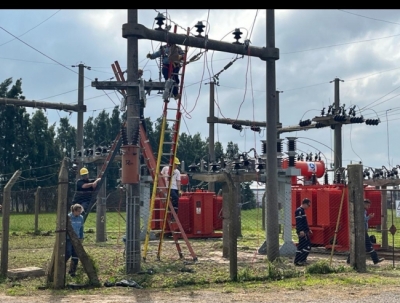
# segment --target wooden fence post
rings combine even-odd
[[[54,269],[54,283],[53,287],[56,289],[65,288],[65,270],[66,266],[65,262],[66,242],[67,220],[67,205],[68,181],[67,158],[64,158],[62,164],[59,174],[58,191],[57,219],[56,236],[56,241],[53,254],[54,256],[54,261],[53,265]]]
[[[364,208],[363,195],[364,191],[363,182],[363,166],[359,164],[351,164],[347,166],[348,176],[348,193],[350,225],[350,263],[353,268],[362,273],[366,272],[366,263],[365,240],[365,231]]]
[[[40,208],[40,194],[41,188],[39,185],[35,194],[35,230],[35,234],[37,234],[39,233],[38,226],[38,219]]]
[[[21,174],[22,170],[17,170],[13,175],[9,181],[5,186],[3,192],[3,200],[2,211],[3,215],[2,226],[2,234],[1,257],[1,270],[0,272],[3,277],[7,277],[8,265],[8,258],[9,236],[9,231],[10,211],[11,189],[14,184],[17,180]]]

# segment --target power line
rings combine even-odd
[[[6,32],[10,35],[14,37],[16,39],[23,43],[29,47],[33,49],[47,58],[55,62],[66,69],[75,73],[78,74],[77,72],[69,68],[65,65],[52,58],[40,51],[34,47],[25,42],[4,28],[0,26],[0,30],[1,29]]]
[[[61,9],[59,9],[59,10],[46,19],[35,26],[29,30],[18,36],[19,37],[21,37],[31,31],[36,28],[42,24],[47,21],[55,15],[61,11]],[[0,44],[0,47],[13,41],[17,38],[13,38],[15,39],[12,39],[2,44]]]
[[[285,52],[279,53],[282,55],[298,53],[305,52],[322,49],[327,48],[329,48],[339,46],[354,44],[363,43],[373,41],[390,38],[396,37],[400,36],[400,34],[396,34],[398,35],[395,35],[384,37],[370,39],[358,41],[356,41],[345,43],[341,43],[327,46],[317,47],[315,48],[302,50],[289,52]]]
[[[338,10],[343,12],[349,14],[355,15],[360,17],[369,19],[382,22],[393,24],[400,25],[400,23],[389,21],[379,19],[366,16],[354,13],[340,9],[338,9]]]

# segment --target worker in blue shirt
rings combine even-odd
[[[297,247],[294,263],[297,266],[303,266],[307,264],[307,258],[311,248],[310,234],[313,234],[309,227],[305,210],[311,206],[311,202],[308,198],[304,198],[301,205],[296,209],[294,214],[296,222],[296,232],[298,236],[299,241]]]
[[[70,219],[72,227],[78,238],[83,242],[84,234],[84,219],[81,214],[84,210],[80,204],[75,204],[71,206],[71,211],[68,215]],[[65,263],[71,258],[70,267],[69,272],[70,276],[75,277],[76,275],[76,270],[78,263],[79,259],[73,246],[70,238],[67,233],[66,242],[66,246]]]
[[[172,88],[172,94],[175,100],[180,99],[180,95],[178,92],[178,86],[180,82],[179,79],[178,74],[180,70],[181,66],[181,61],[184,55],[184,51],[178,46],[174,44],[169,44],[160,47],[160,49],[152,54],[148,53],[146,57],[149,59],[155,59],[162,56],[162,73],[165,80],[169,79],[170,62],[172,62],[171,79],[175,82]]]

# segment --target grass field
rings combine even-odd
[[[85,224],[85,235],[84,246],[85,250],[94,262],[101,282],[109,281],[114,282],[123,279],[132,279],[145,288],[161,287],[165,288],[178,287],[186,285],[209,285],[215,283],[226,283],[230,282],[229,267],[229,260],[222,257],[223,243],[221,238],[209,239],[190,239],[191,244],[198,258],[198,262],[194,263],[186,250],[184,260],[179,259],[175,245],[169,238],[165,238],[162,248],[161,259],[157,260],[154,255],[149,255],[146,261],[141,260],[141,268],[144,274],[137,274],[127,275],[125,271],[126,265],[124,245],[122,238],[126,230],[125,213],[109,212],[107,216],[107,241],[98,243],[95,235],[96,221],[96,214],[90,214]],[[268,281],[285,278],[294,278],[304,275],[304,269],[300,270],[294,268],[290,259],[284,258],[274,263],[268,262],[266,256],[257,255],[256,251],[263,243],[265,239],[265,232],[262,228],[262,218],[260,209],[241,211],[241,232],[242,236],[238,238],[238,281]],[[31,266],[41,267],[46,269],[51,258],[55,241],[56,214],[39,214],[39,234],[34,233],[35,218],[33,214],[18,214],[12,213],[10,219],[9,255],[8,264],[9,269]],[[11,281],[3,277],[0,281],[0,288],[9,293],[24,294],[28,291],[36,288],[45,285],[45,278],[26,279],[18,283],[18,287]],[[339,272],[351,270],[340,265],[331,268],[325,264],[328,257],[323,257],[321,262],[309,267],[308,273],[323,272]],[[71,282],[88,283],[87,277],[79,265],[77,278],[72,278],[67,275],[67,283]],[[149,247],[149,251],[156,252],[159,240],[152,240]],[[370,234],[375,234],[379,243],[380,234],[371,229]],[[399,236],[395,234],[395,244],[400,247]],[[393,222],[400,225],[400,219],[393,217]],[[293,229],[293,239],[297,238]],[[389,233],[389,243],[391,244],[391,237]],[[147,274],[150,270],[155,274]]]

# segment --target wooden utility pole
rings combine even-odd
[[[3,192],[3,197],[2,212],[3,216],[2,221],[1,257],[1,276],[6,277],[8,269],[8,259],[9,237],[9,233],[10,211],[11,189],[14,184],[18,179],[22,172],[21,170],[17,170],[8,182],[4,187]]]
[[[348,176],[348,195],[349,207],[350,229],[350,264],[359,272],[366,272],[366,263],[365,240],[365,228],[363,194],[364,189],[363,186],[363,176],[362,165],[358,164],[351,164],[347,166]]]

